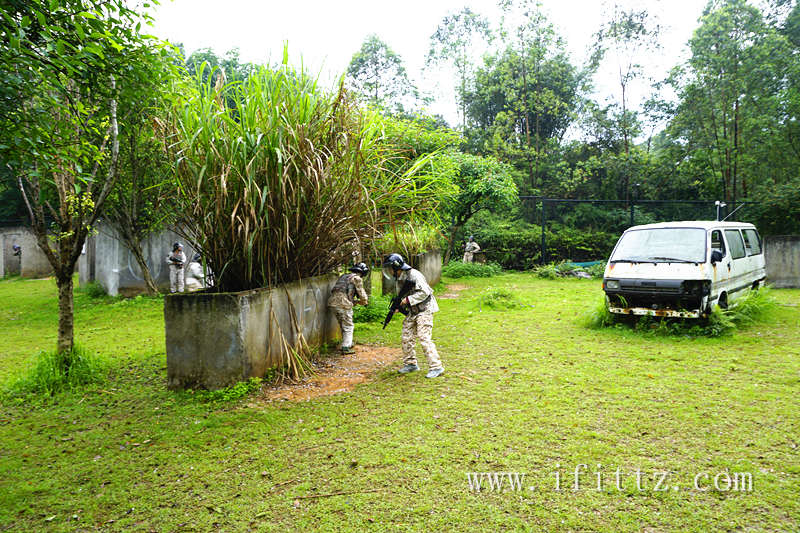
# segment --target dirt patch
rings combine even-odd
[[[437,298],[442,299],[454,299],[460,296],[460,292],[470,287],[466,285],[458,284],[448,284],[445,285],[447,292],[437,296]]]
[[[375,374],[387,366],[393,364],[401,358],[400,349],[381,346],[363,345],[354,346],[355,353],[346,355],[334,355],[314,362],[315,374],[307,377],[298,383],[286,383],[264,388],[261,399],[268,401],[306,401],[318,397],[331,395],[349,391],[356,385],[367,381]]]

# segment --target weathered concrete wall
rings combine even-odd
[[[99,282],[110,295],[138,293],[146,290],[141,270],[134,256],[118,237],[117,232],[107,225],[101,224],[98,228],[98,233],[90,238],[84,252],[79,260],[79,278],[81,284],[93,281]],[[148,238],[143,244],[143,254],[153,277],[161,290],[169,291],[169,273],[166,258],[172,249],[172,244],[177,241],[182,243],[188,261],[196,253],[188,244],[174,232],[165,230]]]
[[[764,238],[764,249],[768,283],[777,288],[800,288],[800,236],[768,236]]]
[[[0,228],[0,244],[3,250],[2,257],[3,264],[2,275],[20,275],[27,278],[39,278],[48,276],[52,274],[52,268],[44,253],[39,247],[34,233],[30,228],[23,226]],[[12,247],[15,243],[22,247],[22,256],[14,256]]]
[[[236,293],[207,294],[202,292],[169,295],[165,297],[164,311],[165,317],[168,384],[169,388],[201,387],[211,389],[218,389],[252,377],[263,377],[269,369],[283,364],[287,356],[286,344],[291,347],[297,346],[300,331],[310,346],[315,347],[339,337],[339,329],[334,315],[325,305],[337,275],[330,275],[302,280],[270,289],[261,289]]]
[[[431,286],[435,285],[441,281],[442,263],[442,256],[440,250],[434,250],[426,253],[416,255],[410,258],[412,267],[420,271]],[[382,271],[381,277],[382,285],[382,295],[390,295],[395,293],[395,280]]]

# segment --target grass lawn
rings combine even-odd
[[[375,530],[474,531],[798,531],[800,523],[800,290],[775,290],[779,304],[768,321],[716,340],[650,336],[630,331],[584,329],[579,315],[600,299],[599,281],[541,280],[527,274],[510,274],[490,279],[456,280],[470,286],[456,299],[441,300],[433,334],[447,370],[443,378],[424,379],[425,370],[404,377],[387,370],[349,393],[298,403],[267,403],[253,396],[224,404],[202,403],[194,394],[167,392],[162,299],[115,300],[76,295],[77,341],[109,362],[109,380],[79,393],[66,393],[39,407],[3,405],[0,414],[0,531],[66,530],[207,531]],[[38,350],[55,347],[56,293],[53,281],[0,280],[0,385],[26,370]],[[525,472],[521,491],[469,491],[467,472]],[[498,312],[480,303],[480,295],[488,286],[511,288],[527,306]],[[383,332],[378,324],[357,324],[356,341],[399,347],[399,318]],[[726,490],[725,475],[752,474],[752,491]],[[661,471],[669,471],[662,490],[654,490]],[[573,490],[576,467],[580,472],[579,490]],[[615,469],[621,472],[620,489],[616,488]],[[635,470],[642,471],[639,491]],[[604,487],[597,490],[598,471]]]

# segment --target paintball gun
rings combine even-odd
[[[390,304],[389,311],[384,321],[382,330],[383,328],[384,330],[391,320],[394,314],[399,311],[404,314],[408,314],[403,308],[402,303],[403,299],[411,293],[416,288],[416,283],[411,280],[405,280],[398,293],[392,300]]]

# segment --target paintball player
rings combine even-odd
[[[170,280],[170,293],[180,292],[184,292],[184,266],[186,262],[186,257],[183,251],[183,246],[178,242],[174,242],[172,253],[169,254],[167,258],[167,262],[169,266]]]
[[[191,262],[190,261],[186,267],[185,282],[185,288],[190,292],[197,291],[214,285],[210,278],[210,274],[207,276],[203,269],[202,260],[202,255],[199,253],[195,253]]]
[[[13,256],[17,257],[21,257],[22,253],[22,249],[20,245],[15,244],[11,246],[13,251]]]
[[[468,239],[462,261],[466,263],[470,263],[473,262],[473,256],[474,252],[480,251],[480,247],[474,240],[474,238],[471,234]]]
[[[415,350],[416,339],[418,339],[426,356],[429,370],[426,377],[433,378],[443,375],[444,369],[435,345],[432,340],[433,314],[439,310],[433,291],[422,273],[408,265],[400,254],[392,253],[386,260],[383,265],[400,284],[408,280],[413,281],[415,285],[413,290],[403,299],[402,303],[404,307],[403,311],[408,313],[403,322],[401,341],[404,360],[404,366],[397,371],[404,374],[419,370]]]
[[[352,353],[354,324],[353,319],[353,306],[356,301],[363,305],[367,305],[368,299],[362,280],[370,271],[364,262],[359,262],[349,269],[350,273],[342,275],[333,286],[327,305],[332,308],[342,331],[342,339],[341,352],[345,354]]]

